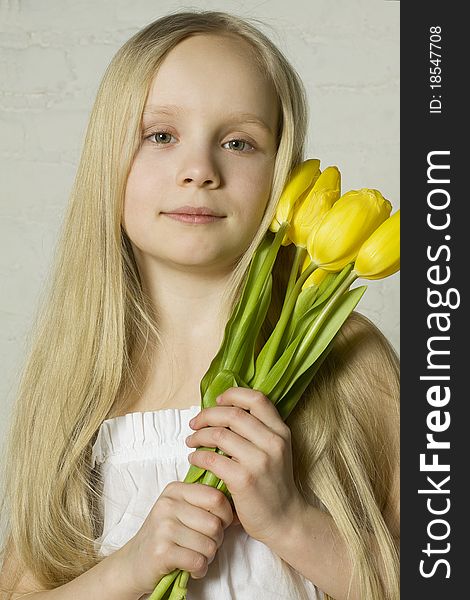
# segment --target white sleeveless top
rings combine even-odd
[[[159,496],[167,484],[175,480],[183,480],[189,467],[187,457],[191,450],[185,443],[185,438],[192,432],[188,421],[200,411],[199,405],[183,409],[164,409],[155,411],[131,413],[106,420],[102,423],[92,450],[92,462],[100,471],[103,482],[102,508],[104,516],[103,534],[95,540],[96,549],[104,557],[121,548],[139,529]],[[187,600],[319,600],[324,597],[312,584],[271,551],[266,545],[248,536],[239,523],[225,529],[223,542],[205,577],[199,580],[189,579]]]

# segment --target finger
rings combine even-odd
[[[227,390],[217,398],[217,404],[220,406],[234,405],[248,411],[258,419],[274,431],[281,435],[285,434],[287,427],[280,416],[278,411],[274,405],[265,395],[258,391],[246,388],[238,387],[232,387]]]
[[[185,502],[175,513],[175,515],[179,522],[187,528],[198,532],[208,538],[212,539],[216,544],[218,548],[222,542],[224,534],[224,525],[222,519],[206,510]],[[192,548],[196,550],[198,548]]]
[[[219,406],[210,408],[203,409],[190,423],[191,428],[199,430],[205,427],[216,427],[227,428],[234,432],[265,452],[269,452],[273,445],[278,445],[280,439],[280,435],[245,409],[237,406]],[[287,436],[281,439],[286,440]]]
[[[197,448],[203,447],[218,448],[239,462],[249,463],[257,453],[262,451],[254,444],[238,434],[225,427],[217,427],[213,426],[200,429],[186,438],[186,443],[188,447]]]
[[[171,559],[174,564],[179,566],[178,568],[189,572],[193,578],[197,579],[205,576],[207,572],[209,562],[206,556],[193,550],[174,544],[171,551]]]
[[[188,527],[174,524],[171,538],[172,537],[174,543],[183,548],[186,548],[202,555],[208,559],[212,559],[214,556],[220,544],[210,537],[205,535],[200,532]]]
[[[250,477],[247,470],[236,461],[230,458],[214,452],[206,450],[197,450],[188,455],[188,459],[190,463],[202,468],[210,471],[217,477],[223,480],[232,493],[232,495],[244,487],[247,482],[247,477]]]
[[[187,503],[194,505],[211,513],[217,517],[222,521],[224,528],[228,527],[232,521],[233,517],[233,512],[230,503],[226,497],[221,491],[206,485],[198,483],[184,483],[182,488],[183,498]],[[209,453],[214,455],[214,452]]]

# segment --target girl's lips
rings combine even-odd
[[[219,221],[225,217],[220,217],[213,215],[204,214],[200,214],[176,213],[161,213],[170,218],[181,222],[195,224],[204,224]]]

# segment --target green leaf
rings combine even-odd
[[[282,392],[282,387],[279,383],[285,375],[290,363],[291,363],[300,344],[307,334],[312,328],[318,316],[322,310],[322,305],[316,308],[312,308],[306,312],[297,324],[295,331],[290,336],[287,349],[282,351],[275,364],[274,364],[265,380],[256,382],[257,388],[270,398],[273,402],[277,402]],[[260,365],[263,357],[261,351],[258,358]]]
[[[292,318],[293,321],[298,321],[305,312],[310,309],[314,302],[316,298],[319,291],[319,286],[312,285],[302,290],[297,299],[293,313]]]
[[[238,387],[238,383],[236,374],[228,370],[221,370],[215,377],[209,386],[203,398],[202,404],[204,409],[205,408],[217,406],[216,399],[218,396],[231,387]]]
[[[288,224],[287,221],[280,226],[271,243],[265,259],[260,269],[255,278],[250,285],[249,289],[245,287],[246,299],[241,301],[244,305],[244,309],[238,324],[234,329],[234,333],[226,344],[224,356],[222,364],[222,368],[238,371],[243,361],[243,355],[245,338],[239,335],[240,331],[244,332],[246,327],[251,325],[256,316],[257,312],[256,308],[258,305],[264,289],[270,276]],[[236,362],[232,362],[231,358],[236,357]]]
[[[313,379],[325,359],[333,347],[334,342],[334,338],[317,360],[297,379],[292,387],[283,395],[279,399],[276,403],[276,407],[282,419],[286,420],[299,401],[306,389]]]
[[[256,371],[253,379],[250,383],[250,386],[260,391],[274,402],[275,400],[275,393],[279,383],[288,367],[297,349],[299,340],[295,339],[287,348],[269,371],[268,375],[261,381],[256,381]]]
[[[256,302],[250,302],[250,310],[246,311],[238,325],[237,329],[234,333],[231,344],[227,346],[223,361],[222,368],[236,372],[243,372],[243,364],[247,362],[247,355],[254,346],[267,311],[270,301],[272,286],[272,276],[270,272],[264,284],[259,297]],[[260,315],[260,304],[262,304],[263,314]],[[258,317],[264,317],[261,322]]]
[[[262,326],[265,320],[268,309],[271,301],[272,285],[272,276],[270,275],[268,282],[263,291],[256,318],[252,326],[248,340],[244,343],[244,352],[245,356],[239,372],[243,378],[248,381],[253,377],[255,370],[255,346]]]
[[[233,345],[233,340],[238,336],[241,324],[250,320],[257,311],[256,306],[252,306],[257,303],[250,301],[253,289],[258,279],[261,275],[261,271],[266,262],[270,259],[269,252],[271,248],[271,244],[269,238],[263,238],[262,242],[254,254],[251,261],[246,282],[245,282],[241,296],[234,311],[233,316],[229,321],[226,328],[226,333],[227,343],[225,343],[222,363],[226,362],[227,354],[230,350],[230,346]],[[265,286],[263,284],[263,291]]]
[[[319,294],[322,294],[331,284],[338,276],[340,274],[337,272],[329,272],[321,282],[320,281],[319,288]]]
[[[340,296],[328,316],[328,318],[313,339],[303,357],[298,357],[294,356],[280,383],[282,391],[281,397],[288,393],[299,377],[310,368],[327,347],[355,307],[361,298],[368,286],[360,286],[349,291]]]
[[[252,288],[254,282],[258,277],[271,248],[273,238],[271,235],[267,234],[262,240],[253,255],[248,273],[247,282],[245,288],[250,289]]]
[[[282,353],[282,349],[287,346],[296,336],[296,327],[298,323],[309,309],[313,303],[318,293],[319,289],[315,284],[301,291],[296,301],[294,309],[289,319],[288,324],[285,330],[279,345],[278,351],[276,354],[276,360]]]
[[[326,280],[329,276],[329,283],[320,294],[321,284],[319,288],[319,293],[309,309],[304,313],[303,317],[299,320],[294,329],[291,336],[288,340],[289,342],[300,334],[305,335],[308,329],[312,327],[314,322],[319,314],[323,311],[329,299],[344,281],[351,271],[353,265],[349,264],[341,272],[328,274]]]
[[[267,234],[262,240],[253,255],[243,289],[240,297],[233,310],[230,318],[226,325],[223,340],[217,353],[201,381],[200,387],[202,399],[204,397],[209,386],[214,378],[223,368],[229,349],[233,344],[233,338],[237,335],[246,310],[248,305],[251,311],[252,305],[248,302],[250,293],[259,277],[262,270],[268,260],[271,260],[270,253],[272,246],[272,236]]]
[[[312,329],[317,318],[322,312],[327,301],[326,299],[321,305],[317,306],[312,306],[302,317],[297,324],[289,340],[289,343],[300,336],[302,338],[307,335],[308,331]]]

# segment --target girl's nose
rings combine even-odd
[[[177,183],[182,186],[192,186],[212,188],[218,187],[220,184],[220,175],[213,159],[208,156],[201,156],[197,157],[191,156],[184,163],[179,170],[177,176]]]

